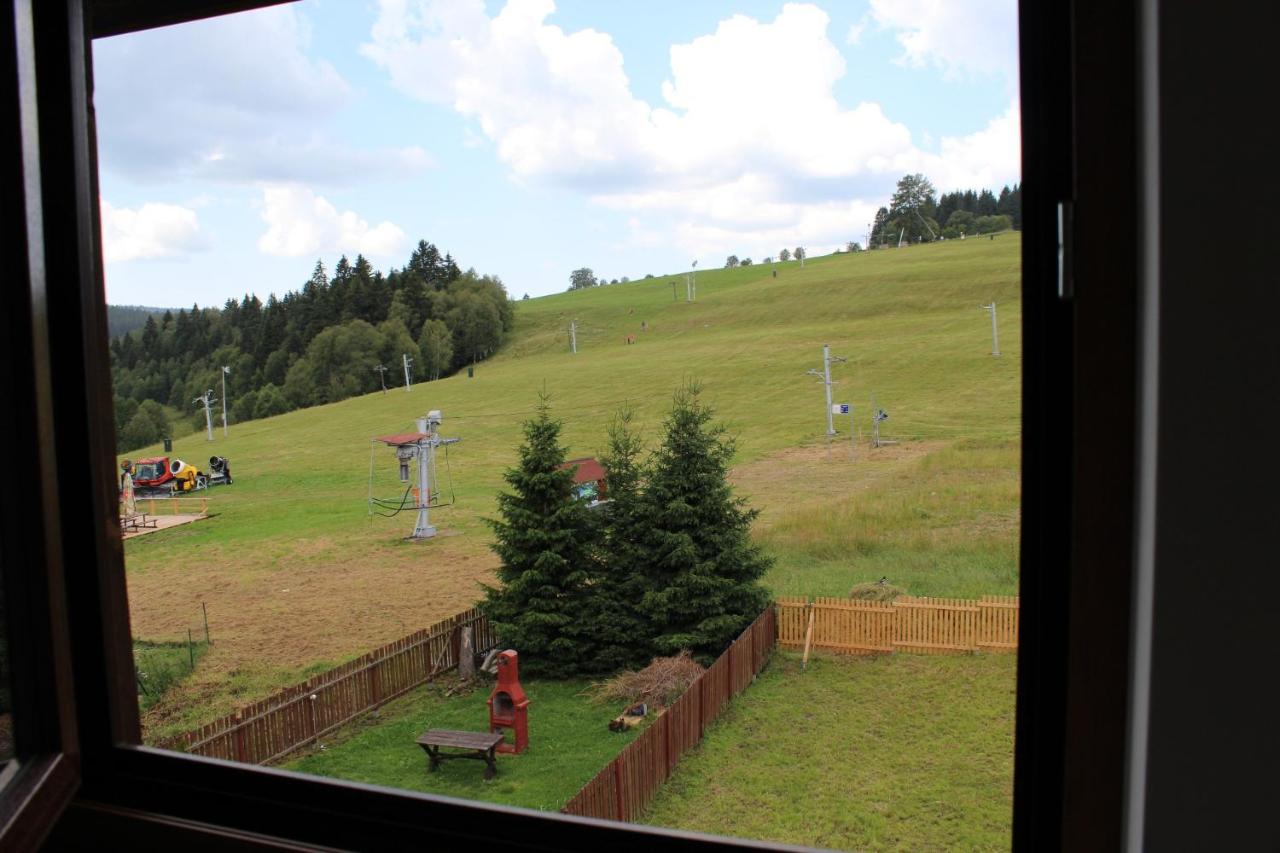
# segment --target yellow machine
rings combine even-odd
[[[172,482],[172,490],[176,493],[192,491],[205,486],[204,477],[195,467],[175,458],[170,463],[170,471],[173,477]]]

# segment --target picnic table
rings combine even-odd
[[[120,520],[122,532],[136,531],[146,528],[157,528],[157,519],[148,517],[146,513],[139,513],[137,514],[122,516]]]
[[[432,729],[417,738],[417,742],[427,754],[429,761],[429,771],[436,771],[442,761],[461,758],[486,761],[485,780],[491,780],[496,774],[495,748],[504,740],[504,733],[486,733],[439,729]],[[460,753],[441,753],[442,748],[464,750]]]

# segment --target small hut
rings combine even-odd
[[[587,501],[589,506],[595,506],[607,500],[606,483],[606,473],[603,467],[595,458],[589,457],[567,461],[558,467],[562,469],[573,469],[573,480],[574,484],[573,493],[576,499]]]

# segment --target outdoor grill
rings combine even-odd
[[[514,735],[514,743],[503,742],[497,747],[498,752],[519,754],[528,747],[528,725],[527,718],[529,701],[518,680],[518,653],[509,649],[500,653],[497,658],[497,683],[488,700],[490,715],[490,731],[495,732],[510,729]]]

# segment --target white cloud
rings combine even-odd
[[[94,45],[95,100],[103,169],[137,180],[155,182],[187,177],[242,183],[265,181],[302,181],[341,184],[371,178],[394,178],[426,167],[428,158],[420,147],[363,151],[333,139],[326,126],[352,98],[351,88],[331,64],[312,55],[306,18],[290,6],[275,7],[95,41]]]
[[[976,0],[959,4],[953,0],[871,0],[871,15],[880,26],[898,31],[897,38],[904,50],[902,61],[913,66],[936,65],[952,76],[1000,76],[1012,85],[1016,82],[1018,65],[1017,0]]]
[[[768,254],[801,241],[834,246],[860,237],[870,217],[904,172],[925,171],[940,188],[980,185],[963,182],[979,175],[990,185],[1019,178],[1018,139],[1006,115],[972,136],[942,140],[939,155],[915,147],[910,130],[869,101],[846,108],[833,92],[848,70],[841,52],[828,36],[829,16],[815,5],[788,2],[772,22],[736,15],[720,22],[714,32],[670,48],[670,76],[662,85],[663,104],[654,106],[633,95],[620,51],[609,35],[588,29],[568,32],[546,21],[556,8],[551,0],[509,0],[494,17],[487,16],[481,0],[447,3],[430,0],[381,0],[379,17],[362,52],[385,70],[396,87],[419,100],[445,104],[473,120],[517,180],[565,186],[586,192],[595,203],[612,209],[661,217],[664,231],[692,251]],[[653,229],[633,229],[633,240],[651,241]]]
[[[846,34],[845,43],[849,45],[858,45],[861,41],[861,39],[866,27],[865,19],[856,23],[852,24]]]
[[[331,202],[309,189],[295,186],[268,186],[263,189],[261,217],[268,227],[257,242],[258,249],[267,254],[293,257],[330,252],[357,253],[375,257],[393,255],[406,245],[406,234],[400,227],[386,220],[373,227],[353,211],[339,212]]]
[[[208,248],[208,243],[200,229],[196,211],[185,207],[160,203],[147,203],[136,209],[114,207],[104,199],[100,199],[103,254],[107,264],[140,259],[151,259],[183,255]]]

